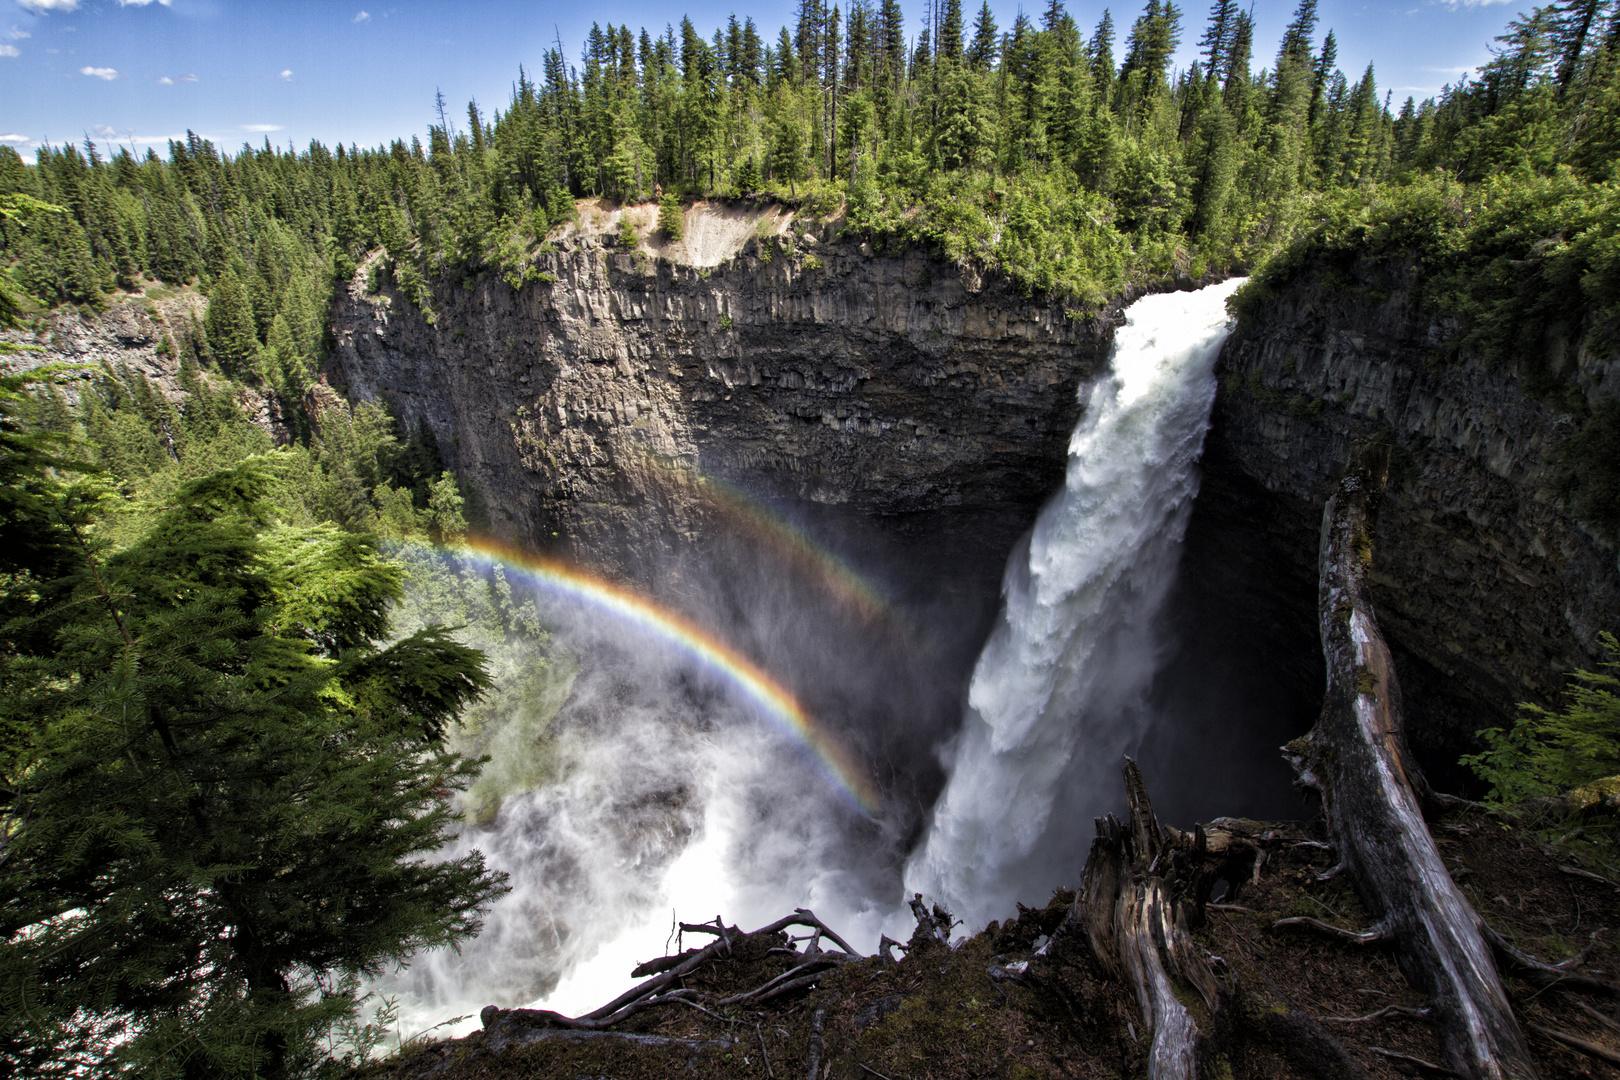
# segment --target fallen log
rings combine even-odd
[[[1423,805],[1436,803],[1408,751],[1396,672],[1364,585],[1371,561],[1375,504],[1388,478],[1388,448],[1362,452],[1325,507],[1319,554],[1319,624],[1327,671],[1327,689],[1320,718],[1311,732],[1285,749],[1302,783],[1320,792],[1328,833],[1339,860],[1377,923],[1367,932],[1388,939],[1409,982],[1429,998],[1446,1068],[1472,1080],[1530,1080],[1538,1075],[1482,931],[1483,922],[1453,882],[1424,820]]]
[[[485,1027],[485,1047],[492,1053],[549,1040],[574,1043],[600,1040],[652,1047],[679,1046],[695,1049],[728,1049],[734,1044],[728,1039],[707,1040],[638,1034],[612,1031],[590,1031],[537,1027],[525,1023],[504,1011]]]

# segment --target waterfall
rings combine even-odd
[[[1004,578],[1002,612],[973,672],[963,729],[947,752],[949,777],[926,838],[905,867],[907,890],[925,892],[964,920],[969,931],[1056,884],[1075,881],[1092,832],[1091,819],[1118,804],[1120,756],[1133,750],[1151,720],[1145,698],[1165,651],[1155,623],[1174,579],[1199,477],[1197,468],[1216,388],[1211,368],[1228,331],[1225,303],[1241,279],[1198,290],[1149,296],[1129,306],[1114,342],[1111,371],[1084,390],[1087,404],[1070,443],[1065,487],[1048,505],[1010,558]]]

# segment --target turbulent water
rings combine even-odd
[[[963,729],[951,751],[951,771],[925,842],[907,864],[907,886],[938,899],[973,927],[1060,883],[1072,883],[1095,816],[1119,803],[1118,767],[1151,723],[1145,699],[1163,654],[1156,621],[1175,576],[1183,536],[1198,486],[1197,466],[1215,393],[1212,366],[1227,333],[1226,300],[1241,282],[1233,281],[1196,291],[1149,296],[1130,306],[1115,339],[1111,375],[1092,384],[1081,422],[1071,438],[1065,488],[1042,512],[1030,537],[1013,553],[1005,575],[1003,612],[975,667]]]
[[[628,985],[630,968],[673,947],[672,922],[724,919],[749,929],[799,906],[812,907],[860,948],[873,948],[881,931],[905,938],[910,920],[901,898],[916,890],[942,902],[974,929],[1057,884],[1075,882],[1091,831],[1090,817],[1120,803],[1118,765],[1151,720],[1144,697],[1163,656],[1155,620],[1174,579],[1182,538],[1198,484],[1197,465],[1215,389],[1211,368],[1226,332],[1224,304],[1236,281],[1198,291],[1148,297],[1131,306],[1116,339],[1111,372],[1086,389],[1086,409],[1071,442],[1066,483],[1007,564],[1002,614],[975,667],[963,727],[946,749],[948,779],[921,847],[906,862],[902,842],[907,822],[892,806],[872,820],[850,811],[791,741],[766,728],[729,686],[692,669],[682,656],[588,611],[552,603],[544,616],[586,662],[543,750],[550,757],[538,787],[508,796],[492,829],[466,831],[456,851],[475,846],[511,877],[512,891],[490,910],[483,933],[457,950],[430,952],[373,986],[398,1002],[403,1037],[457,1017],[437,1034],[470,1029],[482,1005],[535,1005],[575,1014],[600,1005]],[[749,585],[697,621],[747,640],[768,669],[809,663],[798,684],[839,683],[829,701],[921,696],[885,660],[816,625],[793,598]]]

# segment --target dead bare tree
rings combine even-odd
[[[1302,783],[1320,792],[1327,829],[1340,863],[1377,922],[1356,939],[1391,942],[1409,983],[1429,997],[1432,1018],[1441,1036],[1446,1066],[1470,1080],[1531,1080],[1538,1075],[1483,932],[1483,921],[1454,883],[1424,820],[1425,784],[1407,748],[1399,688],[1390,652],[1381,634],[1364,583],[1372,559],[1375,507],[1388,477],[1388,448],[1376,448],[1360,454],[1325,508],[1319,553],[1319,623],[1328,676],[1323,711],[1311,733],[1289,745],[1286,752]]]

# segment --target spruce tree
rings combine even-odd
[[[999,46],[998,29],[996,22],[987,0],[983,0],[980,11],[974,21],[974,37],[967,55],[967,61],[970,68],[982,72],[989,71],[994,61]]]
[[[939,57],[945,60],[960,60],[963,49],[963,14],[960,0],[944,0],[938,44]]]
[[[659,228],[668,242],[677,242],[683,237],[683,210],[677,197],[673,194],[665,194],[661,200],[659,216]]]
[[[255,315],[251,301],[234,268],[229,267],[210,289],[205,325],[209,342],[216,360],[228,374],[246,374],[259,353]]]
[[[0,731],[12,826],[0,879],[0,1068],[39,1075],[86,1065],[190,1076],[290,1077],[312,1069],[326,1031],[358,1008],[356,980],[419,949],[453,941],[477,929],[477,911],[502,889],[476,855],[448,861],[423,859],[448,840],[449,812],[441,793],[467,786],[476,767],[436,746],[442,726],[487,686],[480,656],[432,628],[382,649],[402,571],[378,558],[367,540],[333,531],[278,528],[264,500],[273,478],[258,462],[186,484],[143,538],[123,552],[101,552],[84,531],[96,512],[66,488],[52,493],[55,548],[28,567],[45,586],[0,593],[9,621],[0,666]]]

